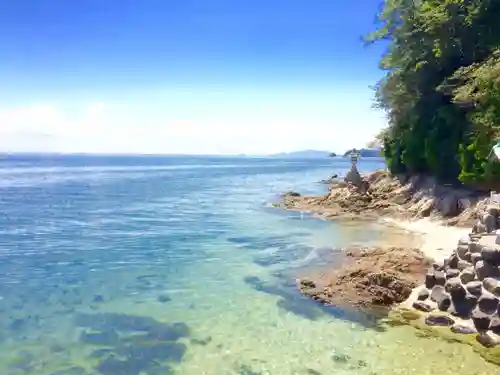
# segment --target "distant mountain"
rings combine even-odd
[[[272,157],[283,158],[327,158],[332,156],[336,156],[336,154],[328,151],[308,150],[301,150],[303,151],[298,151],[287,153],[282,153],[271,155]]]
[[[382,156],[381,149],[379,148],[362,148],[360,149],[356,149],[356,150],[360,155],[362,157],[380,157]],[[350,153],[354,151],[354,149],[349,149],[351,150],[346,151],[343,156],[348,157]]]

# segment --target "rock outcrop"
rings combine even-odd
[[[479,216],[478,220],[468,238],[460,240],[455,250],[450,257],[439,263],[434,263],[427,272],[424,283],[413,297],[412,307],[426,314],[440,312],[445,314],[447,323],[442,325],[450,326],[453,332],[466,334],[477,333],[477,342],[489,348],[500,345],[500,289],[500,246],[496,242],[497,235],[496,230],[500,228],[500,207],[492,206],[485,206]],[[436,325],[430,314],[426,319],[431,325]]]

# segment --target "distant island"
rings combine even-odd
[[[382,157],[381,149],[379,148],[363,148],[359,149],[351,149],[347,151],[343,154],[343,157],[347,157],[355,150],[359,153],[361,157]]]
[[[282,153],[271,155],[271,157],[282,158],[323,158],[334,157],[337,155],[334,153],[329,151],[307,150],[303,150],[301,151],[297,151],[286,153]]]

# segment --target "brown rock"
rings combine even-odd
[[[482,295],[482,282],[478,281],[472,281],[468,283],[467,282],[466,287],[467,291],[471,294],[478,297]]]
[[[459,258],[464,259],[465,254],[470,251],[468,245],[459,245],[456,250],[456,252]]]
[[[427,289],[432,289],[436,283],[435,277],[435,273],[433,270],[429,270],[426,275],[425,278],[425,285]]]
[[[445,315],[428,315],[430,316],[426,317],[425,322],[427,325],[434,326],[451,326],[455,323],[454,320],[449,317]]]
[[[444,261],[437,261],[432,264],[433,270],[439,271],[443,271],[444,269]],[[432,276],[434,273],[435,272],[432,272]]]
[[[445,273],[442,271],[435,271],[434,276],[435,281],[435,285],[439,285],[444,286],[446,282],[446,280]]]
[[[472,253],[468,252],[464,254],[463,260],[468,261],[466,262],[472,263],[471,256]]]
[[[500,296],[500,281],[494,278],[485,278],[483,281],[483,285],[484,289],[485,289],[496,296]]]
[[[480,253],[483,247],[482,245],[477,242],[471,242],[469,245],[469,252],[472,253]]]
[[[462,259],[458,260],[457,269],[461,271],[464,270],[469,267],[473,265],[472,264]]]
[[[416,309],[420,311],[427,312],[429,312],[433,310],[433,307],[428,303],[421,301],[415,301],[412,306]]]
[[[469,268],[464,269],[461,273],[459,277],[461,281],[464,285],[474,280],[476,276],[475,271],[473,267],[469,267]]]

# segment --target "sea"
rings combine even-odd
[[[382,327],[372,317],[318,304],[298,294],[295,279],[317,268],[333,267],[345,246],[375,242],[384,231],[380,223],[358,225],[321,220],[299,212],[285,211],[272,206],[284,191],[292,190],[304,194],[324,194],[328,187],[320,181],[334,174],[345,175],[351,162],[344,158],[304,159],[230,157],[42,155],[4,155],[0,159],[0,375],[351,375],[500,374],[499,368],[486,362],[467,345],[451,343],[421,333],[410,327]],[[381,159],[360,159],[358,168],[364,173],[386,167]]]

